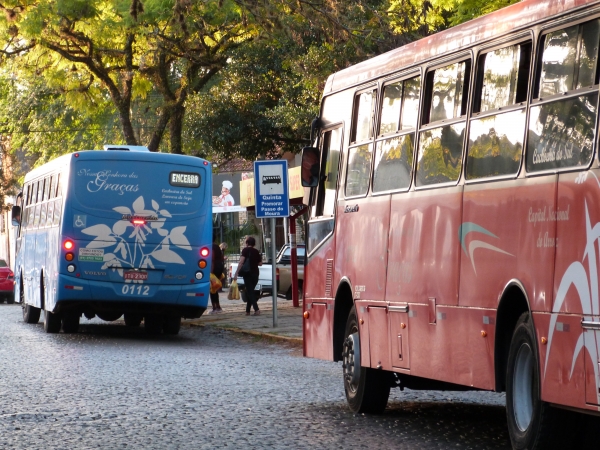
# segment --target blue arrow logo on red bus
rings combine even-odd
[[[472,239],[469,243],[467,252],[466,239],[470,233],[481,233],[496,239],[498,239],[498,237],[488,230],[472,222],[464,222],[459,228],[459,237],[462,249],[469,258],[471,262],[473,269],[476,275],[476,269],[473,256],[475,249],[482,248],[511,256],[513,255],[499,248],[484,241]]]

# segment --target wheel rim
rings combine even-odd
[[[515,421],[518,427],[522,432],[526,431],[530,424],[533,414],[533,393],[534,359],[531,347],[527,344],[523,344],[519,350],[515,362],[515,367],[513,377],[513,384],[514,388],[512,397]]]
[[[352,393],[356,393],[359,385],[360,369],[360,353],[359,336],[357,330],[355,332],[349,335],[344,342],[342,355],[343,357],[343,373],[344,379],[348,388]]]

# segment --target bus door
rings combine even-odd
[[[342,126],[324,131],[321,138],[322,147],[321,152],[321,166],[318,183],[314,200],[310,209],[310,218],[308,224],[307,247],[308,260],[305,269],[305,280],[311,280],[304,284],[304,300],[306,309],[311,311],[311,321],[305,321],[305,348],[306,356],[324,359],[332,359],[332,347],[326,347],[318,344],[325,342],[331,342],[333,315],[333,305],[331,300],[335,293],[332,288],[333,284],[333,273],[335,249],[335,241],[333,237],[337,183],[339,167],[340,152],[342,141]]]

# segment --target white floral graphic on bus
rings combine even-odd
[[[124,206],[116,206],[113,210],[123,215],[127,215],[144,217],[153,216],[154,220],[148,221],[144,224],[135,226],[128,220],[118,219],[111,227],[105,224],[99,224],[83,229],[83,233],[95,237],[85,248],[95,249],[112,247],[111,252],[104,254],[102,269],[113,268],[123,277],[124,269],[130,268],[143,269],[154,268],[153,259],[164,263],[185,264],[184,259],[172,249],[191,250],[191,246],[185,235],[186,226],[180,226],[169,229],[165,228],[166,221],[173,216],[167,211],[161,208],[155,200],[151,200],[152,209],[146,209],[144,198],[140,196],[133,203],[131,208]],[[155,232],[163,238],[158,244],[147,244],[147,237]],[[125,279],[125,282],[143,283],[143,280],[137,280]],[[127,241],[124,236],[130,240],[134,237],[134,242]]]
[[[544,369],[544,376],[548,365],[548,361],[551,350],[554,333],[559,313],[566,298],[567,293],[572,286],[576,289],[585,321],[592,321],[592,315],[598,315],[600,311],[599,282],[598,275],[598,258],[596,248],[597,242],[600,246],[600,222],[592,226],[586,200],[585,202],[586,245],[582,257],[582,261],[575,261],[570,264],[563,275],[559,285],[553,305],[548,334],[548,350],[546,354]],[[583,330],[579,336],[574,350],[569,378],[572,377],[576,361],[579,355],[584,348],[588,353],[593,362],[600,358],[599,334],[596,330]],[[589,173],[593,175],[600,187],[597,177],[591,172],[586,172],[579,175],[575,181],[578,185],[585,182]],[[598,382],[599,371],[597,364],[592,364],[596,382],[596,392],[598,392]],[[587,270],[583,263],[587,258]],[[600,402],[600,394],[597,398]]]

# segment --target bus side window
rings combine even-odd
[[[337,127],[336,129],[328,131],[323,134],[323,154],[324,164],[322,165],[323,171],[320,178],[318,189],[315,216],[333,216],[335,209],[335,199],[337,186],[339,159],[341,145],[342,129]]]
[[[373,116],[377,91],[373,89],[356,94],[354,99],[352,124],[351,141],[353,143],[358,143],[372,139]]]
[[[57,198],[54,202],[54,212],[53,225],[59,225],[60,221],[60,218],[62,210],[62,205],[63,199],[61,198]]]
[[[402,134],[377,141],[376,146],[375,161],[373,179],[373,192],[382,192],[408,188],[411,182],[415,136],[419,108],[420,86],[420,77],[414,77],[384,87],[384,97],[381,116],[381,129],[389,130],[392,120],[387,118],[395,117],[393,131]],[[398,100],[389,101],[392,96],[397,96]],[[387,94],[390,89],[392,94]]]
[[[520,167],[525,132],[526,118],[525,105],[516,105],[526,100],[528,85],[531,49],[531,41],[491,51],[480,56],[478,60],[476,85],[474,94],[473,111],[476,117],[471,120],[469,126],[469,140],[467,150],[466,175],[467,179],[506,175],[516,175]]]
[[[470,75],[471,60],[466,60],[429,71],[426,80],[424,114],[423,120],[424,124],[440,122],[444,123],[420,132],[419,146],[417,158],[417,167],[416,186],[424,186],[443,183],[457,182],[460,176],[462,168],[462,153],[465,130],[466,105]]]
[[[38,182],[38,190],[37,194],[36,203],[38,204],[43,201],[44,183],[45,179],[44,181],[43,179]]]
[[[538,59],[539,63],[530,115],[526,154],[526,167],[528,172],[587,166],[592,158],[597,117],[598,89],[598,56],[600,36],[600,18],[547,33],[541,37]]]

